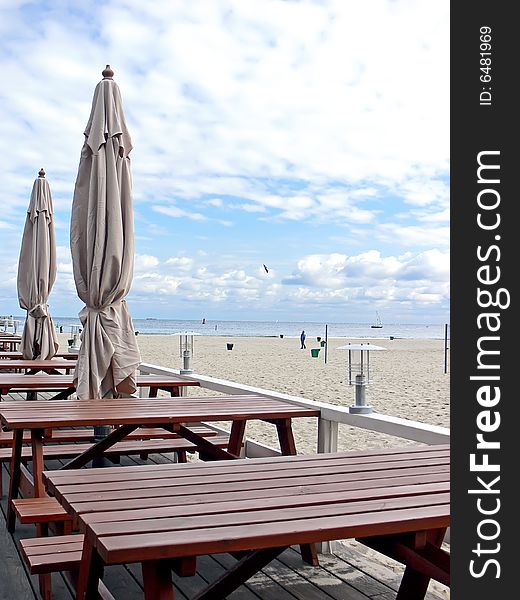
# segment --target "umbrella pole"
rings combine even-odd
[[[101,441],[105,438],[111,433],[112,429],[110,425],[100,425],[98,426],[94,426],[94,443],[97,443]],[[111,466],[111,464],[109,460],[103,456],[97,456],[92,461],[92,468],[99,468]],[[104,398],[113,398],[114,396],[112,392],[109,392]]]
[[[112,431],[110,426],[94,426],[94,443],[98,443],[108,436]],[[92,468],[99,468],[111,466],[111,464],[109,460],[103,456],[99,456],[92,459]]]
[[[31,349],[31,358],[34,360],[37,356],[37,333],[38,335],[36,318],[35,320],[34,334]],[[26,401],[36,401],[38,398],[36,391],[28,391],[26,394]],[[28,310],[27,312],[26,322],[30,317]]]

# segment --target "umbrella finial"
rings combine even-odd
[[[45,172],[43,168],[43,166],[38,173],[38,176],[41,178],[45,178]]]
[[[114,72],[111,68],[110,65],[106,65],[106,67],[102,72],[103,78],[106,79],[112,79],[114,74]]]

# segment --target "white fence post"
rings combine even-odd
[[[318,428],[317,451],[319,453],[328,453],[337,452],[338,438],[338,423],[320,417],[318,420]],[[316,544],[317,552],[324,554],[333,554],[335,542],[331,541],[327,541]]]
[[[318,428],[317,451],[319,453],[324,453],[337,452],[338,436],[338,422],[333,421],[319,417],[318,420]]]

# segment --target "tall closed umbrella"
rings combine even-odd
[[[53,206],[49,184],[45,177],[45,173],[42,168],[34,183],[24,229],[18,268],[18,292],[20,308],[27,310],[27,314],[21,342],[21,351],[25,359],[51,359],[59,348],[56,334],[47,304],[48,298],[56,278],[56,251],[53,220]]]
[[[70,237],[74,276],[78,295],[87,305],[79,314],[83,328],[74,379],[78,398],[99,398],[131,394],[136,391],[135,372],[141,361],[130,314],[124,299],[130,289],[133,275],[134,255],[134,242],[130,163],[129,154],[133,146],[124,117],[120,91],[113,79],[113,72],[108,64],[95,90],[90,117],[87,123],[73,199]]]

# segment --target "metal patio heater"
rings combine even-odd
[[[194,332],[184,332],[179,334],[180,344],[180,356],[182,360],[182,366],[180,370],[180,374],[189,374],[193,373],[192,364],[192,359],[194,352],[194,342],[193,340],[194,336]]]
[[[386,348],[367,343],[352,344],[350,343],[337,348],[343,350],[348,350],[348,383],[355,386],[355,403],[349,407],[349,412],[355,414],[370,414],[373,410],[371,405],[367,404],[366,397],[366,390],[371,381],[370,364],[370,353],[374,351],[386,350]]]

